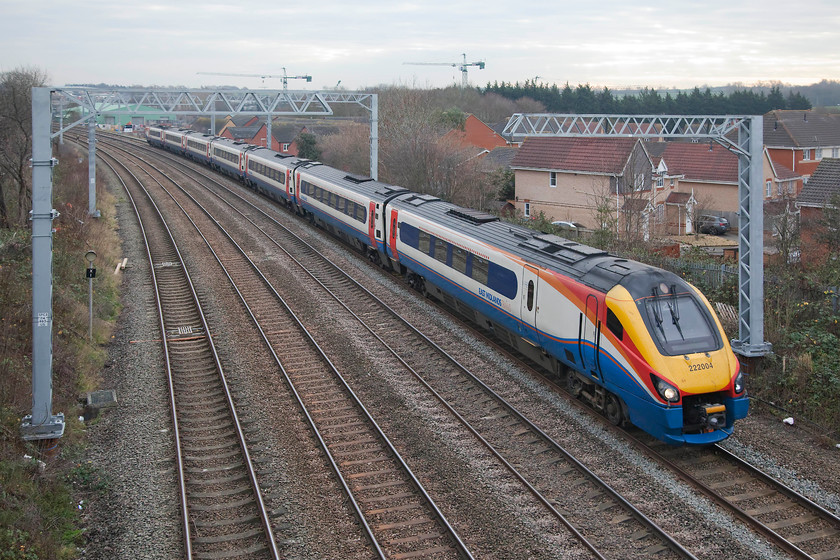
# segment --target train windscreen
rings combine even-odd
[[[676,355],[708,352],[720,349],[722,344],[717,328],[708,310],[700,305],[699,301],[690,294],[675,294],[663,293],[655,289],[652,297],[644,299],[649,326],[659,347],[663,354],[672,356]]]

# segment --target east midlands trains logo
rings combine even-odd
[[[479,296],[489,301],[499,307],[503,307],[503,304],[500,298],[488,292],[482,288],[478,288]]]

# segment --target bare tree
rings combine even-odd
[[[349,123],[341,127],[338,133],[324,136],[320,139],[319,144],[323,152],[322,158],[324,163],[351,173],[367,176],[370,172],[370,127],[360,123]]]
[[[46,73],[34,68],[19,68],[14,70],[0,74],[0,227],[6,228],[24,225],[31,207],[31,171],[29,165],[32,142],[32,128],[31,91],[33,87],[43,87],[48,79]]]
[[[781,202],[783,206],[780,212],[768,216],[773,230],[772,245],[778,250],[782,265],[786,265],[792,262],[798,250],[800,242],[800,230],[799,215],[793,208],[793,200],[788,199]]]
[[[597,246],[604,249],[612,249],[618,236],[619,215],[617,209],[617,196],[614,189],[607,180],[595,181],[593,187],[588,196],[593,217],[597,225],[593,235],[593,243]]]

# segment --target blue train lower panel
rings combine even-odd
[[[334,228],[337,232],[342,233],[348,237],[356,240],[366,246],[370,246],[370,238],[367,229],[363,231],[349,226],[344,222],[338,219],[305,201],[301,200],[301,207],[309,212],[325,224]],[[384,242],[377,240],[377,247],[374,247],[377,251],[384,254],[385,248]]]
[[[289,201],[289,197],[288,192],[284,189],[277,188],[276,186],[269,183],[256,176],[249,175],[248,180],[255,185],[259,192],[263,193],[267,196],[274,200],[281,201]]]
[[[725,397],[724,402],[726,409],[726,426],[716,430],[708,432],[687,434],[683,433],[683,406],[672,406],[668,407],[639,398],[635,395],[623,394],[630,416],[630,420],[633,424],[671,445],[677,446],[686,445],[702,445],[715,443],[724,440],[732,434],[735,420],[746,417],[749,405],[747,397],[733,398]]]

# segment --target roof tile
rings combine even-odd
[[[840,159],[834,158],[823,158],[800,193],[797,199],[797,204],[808,206],[822,207],[835,195],[840,196]]]
[[[575,137],[532,137],[526,139],[513,161],[510,167],[564,171],[592,172],[614,174],[620,174],[626,165],[634,146],[639,140],[632,138],[597,138]]]

